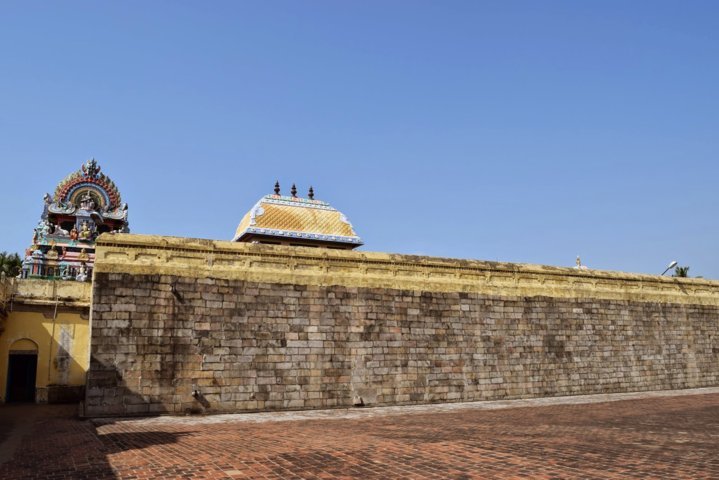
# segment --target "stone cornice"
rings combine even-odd
[[[14,311],[20,305],[45,306],[54,306],[85,309],[89,308],[91,299],[91,285],[85,282],[44,280],[36,279],[13,279],[13,290],[11,300]]]
[[[292,283],[308,285],[341,285],[349,287],[380,288],[448,292],[475,292],[490,295],[515,296],[541,296],[563,298],[585,298],[706,305],[719,305],[719,281],[668,277],[596,270],[577,270],[570,268],[357,251],[253,244],[186,238],[120,234],[104,234],[97,239],[95,273],[159,274],[198,278],[209,277],[275,283]]]

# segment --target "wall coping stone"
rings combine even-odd
[[[182,277],[236,279],[249,281],[324,286],[335,285],[362,288],[386,288],[413,291],[463,292],[522,297],[584,298],[719,306],[719,280],[671,277],[601,270],[580,270],[564,267],[372,252],[243,243],[226,241],[134,234],[103,234],[97,239],[95,273],[123,273],[145,275],[173,275]]]

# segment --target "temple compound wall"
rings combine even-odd
[[[719,282],[563,268],[348,251],[117,234],[98,238],[93,286],[91,360],[86,393],[86,416],[203,412],[229,412],[451,402],[719,386]]]
[[[82,400],[90,356],[89,317],[91,287],[89,283],[31,279],[2,278],[0,282],[0,402],[25,402],[48,403],[74,402]]]

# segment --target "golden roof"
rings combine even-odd
[[[345,216],[325,202],[317,200],[276,195],[266,195],[260,199],[250,211],[246,213],[238,226],[234,240],[240,241],[249,236],[257,235],[274,237],[282,239],[295,239],[334,243],[352,244],[359,246],[362,242]]]

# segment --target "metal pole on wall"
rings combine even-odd
[[[48,356],[48,376],[47,380],[49,386],[51,377],[51,365],[53,354],[52,349],[54,338],[59,299],[58,301],[57,280],[53,280],[53,291],[55,299],[55,303],[52,321],[52,326],[51,335],[49,343]]]
[[[669,270],[677,266],[678,262],[676,260],[671,262],[660,276],[662,276]]]

